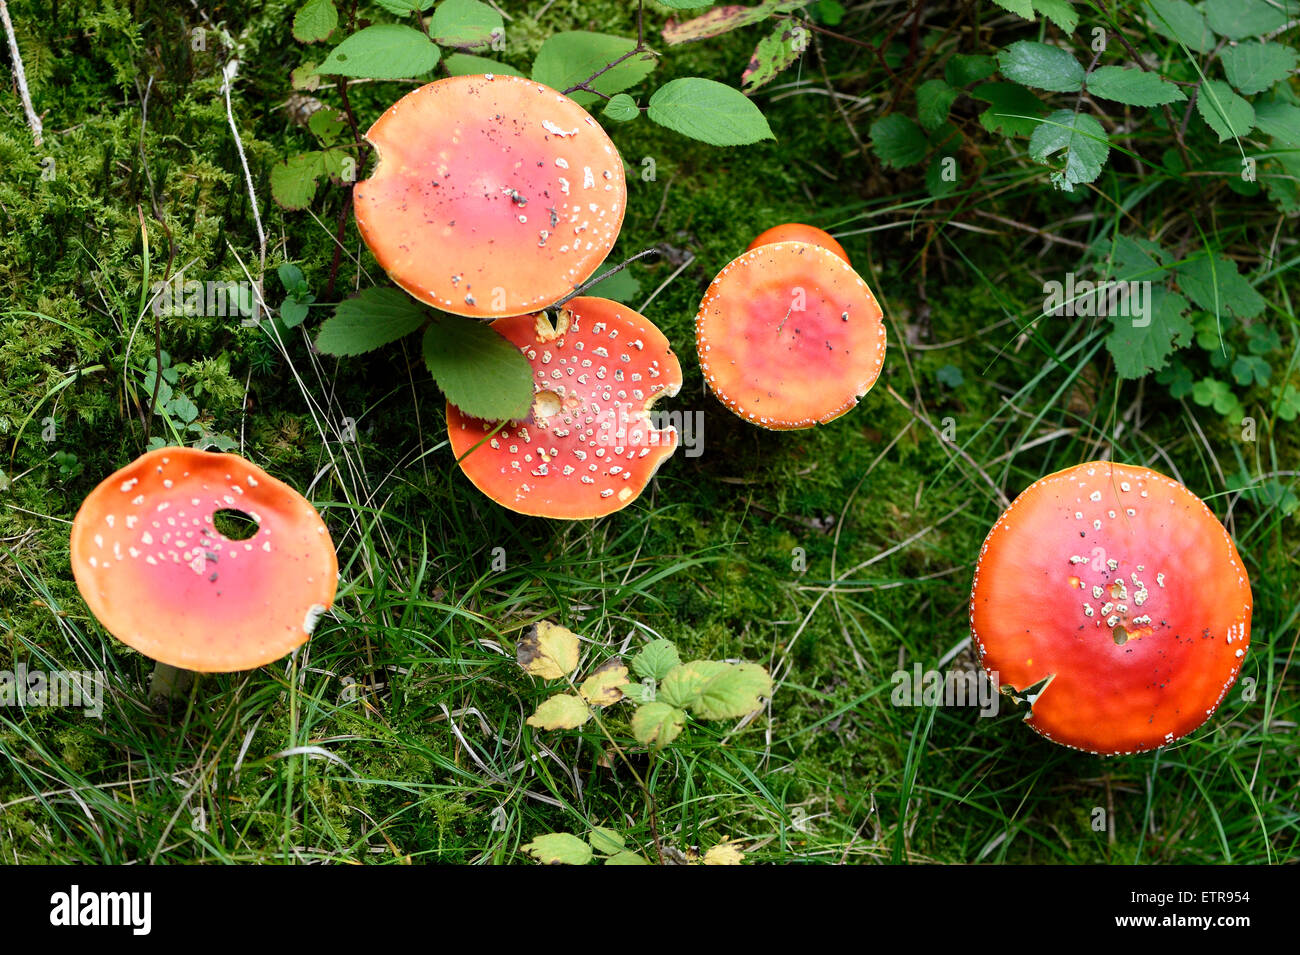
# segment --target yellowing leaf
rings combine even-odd
[[[517,647],[517,662],[527,673],[546,679],[560,679],[577,669],[580,653],[578,637],[568,629],[548,621],[540,621],[524,633]]]
[[[569,833],[552,833],[539,836],[521,848],[543,864],[584,865],[592,859],[592,848],[588,843]]]
[[[628,668],[619,657],[614,657],[593,671],[580,686],[580,693],[587,702],[596,706],[608,706],[622,699],[623,693],[620,687],[628,681]]]
[[[616,830],[610,828],[596,826],[588,835],[588,841],[594,850],[603,855],[615,854],[624,849],[625,840],[623,835]]]
[[[657,698],[673,705],[689,709],[696,717],[717,720],[743,717],[761,706],[761,698],[770,696],[772,689],[771,678],[763,667],[749,663],[734,664],[712,661],[694,661],[675,668],[663,679]]]
[[[648,745],[659,747],[668,744],[679,735],[684,725],[687,714],[682,710],[662,702],[651,702],[639,707],[633,717],[631,724],[632,731],[637,740]]]
[[[628,850],[623,850],[612,855],[605,859],[604,865],[650,865],[651,863],[638,853]]]
[[[549,730],[577,728],[587,722],[591,716],[590,710],[580,698],[571,694],[560,693],[553,696],[539,705],[533,715],[527,719],[526,724]]]

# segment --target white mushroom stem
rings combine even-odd
[[[157,662],[150,681],[149,698],[156,701],[169,701],[177,699],[186,694],[192,684],[195,675],[192,671]]]

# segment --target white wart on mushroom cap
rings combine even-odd
[[[984,543],[975,574],[970,611],[972,637],[986,671],[1000,685],[1021,694],[1034,690],[1028,725],[1050,740],[1086,751],[1109,755],[1143,752],[1172,742],[1204,724],[1234,683],[1249,645],[1252,598],[1248,575],[1228,533],[1202,501],[1179,482],[1149,469],[1107,462],[1091,462],[1048,475],[1027,488],[999,518]]]
[[[71,564],[80,592],[95,617],[116,638],[160,663],[200,672],[230,672],[254,668],[276,660],[308,640],[319,618],[332,604],[337,585],[337,558],[328,530],[311,504],[294,490],[239,456],[170,446],[147,453],[103,481],[85,499],[75,518],[71,536]],[[217,529],[213,515],[224,510],[244,512],[258,524],[255,534],[246,540],[230,540]]]
[[[611,140],[597,122],[571,99],[541,84],[506,74],[444,78],[410,92],[379,118],[367,133],[380,158],[373,175],[353,189],[358,228],[380,265],[406,291],[423,302],[462,316],[495,317],[530,313],[559,300],[593,273],[614,245],[623,221],[626,193],[623,164]]]
[[[678,445],[676,429],[655,427],[648,411],[659,397],[676,395],[682,383],[681,367],[665,336],[647,318],[619,303],[597,297],[578,297],[559,310],[554,327],[545,314],[498,319],[491,327],[522,349],[534,372],[534,401],[527,421],[499,424],[465,416],[449,402],[447,409],[449,439],[463,471],[480,490],[507,508],[528,515],[566,519],[596,518],[630,505]]]

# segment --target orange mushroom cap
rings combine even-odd
[[[1047,681],[1031,695],[1027,724],[1053,742],[1104,755],[1137,753],[1163,746],[1193,731],[1210,717],[1236,679],[1249,645],[1252,598],[1248,575],[1227,532],[1203,502],[1179,482],[1148,469],[1109,462],[1089,462],[1044,477],[1022,492],[996,522],[983,545],[975,574],[970,607],[972,639],[994,684],[1023,693]]]
[[[518,77],[491,74],[441,79],[410,92],[380,117],[366,134],[380,158],[372,176],[354,187],[357,227],[381,267],[409,294],[432,306],[463,316],[492,317],[526,314],[556,302],[594,273],[614,245],[624,217],[626,190],[622,160],[602,127],[574,101],[547,86]]]
[[[469,417],[448,402],[447,415],[450,444],[466,476],[487,496],[519,514],[574,520],[597,517],[622,509],[637,497],[679,442],[675,428],[657,429],[649,418],[650,407],[659,397],[676,395],[682,383],[681,367],[666,337],[645,317],[618,302],[596,297],[577,297],[560,309],[554,328],[544,313],[499,319],[491,326],[523,351],[534,371],[534,400],[528,421],[508,423],[494,435],[497,424]]]
[[[772,430],[802,429],[831,421],[851,409],[872,387],[882,368],[887,343],[881,310],[869,287],[847,263],[824,247],[801,242],[779,242],[752,248],[729,263],[708,287],[695,321],[699,361],[710,388],[729,409],[750,422]]]
[[[795,241],[804,242],[820,246],[832,252],[847,263],[851,264],[848,256],[841,244],[825,231],[809,225],[798,223],[786,223],[768,229],[758,235],[747,247],[747,251],[769,244],[786,241]]]
[[[79,589],[92,613],[113,636],[154,660],[197,672],[230,672],[255,668],[276,660],[308,640],[321,614],[331,607],[337,586],[337,559],[329,531],[309,501],[241,456],[168,446],[145,454],[100,483],[86,498],[75,517],[71,535],[71,565]],[[248,540],[230,540],[214,527],[213,515],[221,509],[246,512],[260,526]]]

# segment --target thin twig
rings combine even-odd
[[[579,296],[588,289],[609,277],[621,271],[633,262],[649,255],[658,255],[660,251],[657,246],[640,252],[596,277],[589,280],[577,287],[569,294],[555,303],[551,308],[559,308],[572,299]]]
[[[0,18],[3,22],[11,58],[13,72],[28,124],[33,134],[35,147],[41,147],[43,142],[43,129],[41,120],[34,110],[28,88],[23,64],[13,27],[5,0],[0,0]]]

